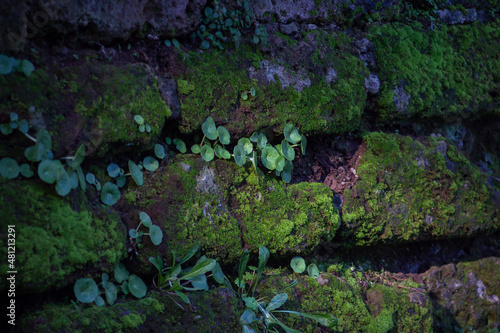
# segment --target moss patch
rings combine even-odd
[[[76,192],[72,198],[62,198],[53,193],[53,189],[47,190],[50,185],[43,184],[39,181],[0,181],[1,223],[3,230],[7,230],[7,225],[15,225],[16,233],[16,265],[21,272],[17,275],[19,289],[24,291],[39,292],[52,288],[60,288],[73,283],[76,279],[72,274],[85,268],[87,272],[100,271],[110,271],[124,256],[125,231],[121,225],[118,215],[104,208],[91,211],[85,198],[81,192]],[[2,251],[8,250],[6,245],[2,239]]]
[[[366,245],[378,242],[397,242],[471,236],[476,233],[495,230],[500,224],[498,209],[492,200],[493,190],[486,183],[486,177],[474,166],[447,139],[428,137],[418,141],[408,137],[378,133],[371,133],[364,137],[367,149],[362,158],[357,170],[359,179],[355,187],[344,192],[345,200],[343,215],[347,235],[354,236],[351,244]]]
[[[443,117],[460,116],[465,117],[499,113],[498,109],[500,85],[500,58],[498,50],[500,39],[500,29],[493,23],[484,25],[478,23],[469,25],[443,26],[428,32],[420,24],[408,25],[385,25],[371,29],[369,39],[375,44],[378,70],[382,84],[378,104],[378,114],[382,122],[411,117],[429,117],[436,116]],[[411,97],[407,109],[403,112],[397,112],[394,102],[394,88],[399,85]]]

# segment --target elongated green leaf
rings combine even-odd
[[[80,186],[80,187],[84,192],[86,189],[86,182],[85,177],[82,170],[81,166],[78,166],[76,169]]]
[[[276,166],[276,170],[280,172],[283,171],[284,168],[286,163],[285,158],[283,156],[279,156],[276,160],[275,164]]]
[[[216,263],[212,271],[213,276],[217,283],[222,284],[223,284],[226,279],[227,279],[222,270],[219,264],[220,263]]]
[[[217,129],[218,134],[220,142],[224,145],[228,145],[230,142],[230,134],[227,130],[227,129],[222,126],[219,126]]]
[[[184,303],[189,304],[190,304],[190,300],[189,300],[188,296],[181,292],[182,291],[175,290],[174,292],[181,298]]]
[[[288,298],[288,294],[286,293],[281,293],[274,296],[269,303],[266,308],[266,310],[270,312],[279,308],[286,302]]]
[[[200,274],[190,279],[190,281],[193,286],[193,288],[189,288],[189,289],[185,287],[186,290],[201,290],[208,291],[209,289],[207,282],[207,279],[205,274]]]
[[[215,123],[212,117],[208,117],[202,125],[202,130],[204,134],[208,139],[212,140],[216,140],[218,136],[218,133],[216,128]]]
[[[258,164],[257,153],[254,151],[253,151],[251,156],[250,159],[254,168],[255,171],[257,171],[257,162]]]
[[[52,142],[51,137],[47,130],[43,129],[41,129],[37,134],[35,147],[34,150],[35,161],[40,161],[46,157],[48,153],[52,148]]]
[[[240,318],[240,323],[243,325],[249,325],[257,319],[256,315],[254,311],[250,309],[248,309],[244,311]]]
[[[268,249],[264,246],[260,245],[262,246],[259,246],[259,262],[257,270],[256,284],[257,284],[268,261],[270,257],[270,253]]]
[[[150,217],[147,213],[143,212],[140,212],[139,215],[140,220],[145,227],[150,228],[152,225],[152,221]]]
[[[135,122],[139,125],[143,125],[144,123],[144,119],[143,117],[139,115],[135,115],[134,118]]]
[[[292,161],[294,160],[295,156],[295,152],[292,146],[289,144],[287,140],[283,140],[281,146],[283,154],[287,160]]]
[[[128,163],[130,173],[135,182],[138,186],[142,186],[143,184],[143,174],[142,172],[137,165],[133,161],[129,160]]]
[[[129,273],[128,271],[122,263],[120,263],[115,267],[114,272],[114,276],[117,282],[120,283],[121,283],[129,277]]]
[[[316,321],[322,325],[328,327],[334,327],[338,325],[338,319],[332,315],[330,314],[310,314],[301,312],[284,310],[279,310],[274,312],[287,313],[298,315],[307,318],[312,319]]]
[[[83,161],[85,157],[85,145],[83,144],[81,144],[77,150],[73,159],[68,159],[67,162],[70,167],[74,169],[78,167]]]
[[[186,262],[192,257],[193,257],[196,252],[198,251],[199,247],[199,243],[196,243],[188,252],[182,259],[180,262],[180,264],[182,264]]]
[[[311,264],[307,267],[307,271],[310,277],[315,278],[315,279],[319,277],[320,273],[319,274],[319,270],[315,263]]]
[[[242,281],[243,279],[243,275],[246,269],[250,254],[248,250],[245,250],[243,253],[239,263],[238,274],[239,281]]]
[[[105,289],[106,299],[109,305],[113,305],[117,298],[117,295],[118,291],[116,287],[113,283],[109,282],[108,282],[105,287]]]
[[[183,280],[188,280],[198,275],[203,274],[211,270],[212,270],[215,265],[216,261],[213,259],[207,259],[207,260],[197,263],[189,272],[179,278]]]
[[[148,260],[153,264],[156,269],[160,272],[163,270],[163,261],[161,257],[160,256],[154,257],[150,256]]]
[[[162,159],[164,159],[166,155],[164,148],[161,144],[155,144],[154,149],[155,154],[157,158]]]
[[[303,134],[301,137],[301,151],[304,156],[306,152],[307,143],[307,139]]]
[[[64,196],[70,193],[71,189],[73,188],[72,186],[72,182],[69,175],[68,174],[64,169],[65,168],[61,168],[62,172],[58,175],[57,180],[56,187],[55,185],[56,191],[60,196]]]

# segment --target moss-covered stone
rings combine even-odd
[[[270,39],[270,49],[281,53],[268,60],[258,51],[253,50],[246,46],[237,51],[213,51],[201,53],[190,53],[184,62],[188,69],[177,81],[180,95],[182,124],[181,131],[187,133],[198,130],[201,124],[209,115],[238,137],[251,134],[254,130],[270,127],[277,132],[281,131],[287,122],[293,122],[305,133],[341,133],[356,129],[359,124],[367,94],[363,88],[365,69],[361,61],[352,55],[347,45],[350,39],[343,34],[334,36],[322,31],[307,36],[315,47],[306,44],[309,52],[295,52],[292,45],[287,45],[285,38],[277,35]],[[299,92],[290,85],[283,90],[278,78],[275,83],[252,81],[247,71],[259,71],[263,59],[274,65],[278,65],[289,73],[305,76],[312,84]],[[325,78],[326,70],[331,67],[336,69],[337,77],[333,82]],[[256,96],[243,100],[240,95],[252,87],[256,89]]]
[[[432,332],[432,306],[428,296],[424,293],[403,285],[387,285],[360,272],[352,272],[348,269],[342,272],[323,272],[318,279],[298,274],[288,275],[282,271],[268,272],[258,289],[260,297],[270,296],[284,288],[294,280],[298,281],[297,285],[287,291],[289,297],[282,309],[312,313],[329,313],[336,317],[339,323],[333,330],[340,332],[406,332],[410,331],[427,332]],[[315,322],[292,315],[286,314],[277,314],[278,318],[288,326],[306,332],[317,332],[321,326]]]
[[[78,191],[68,197],[60,197],[54,193],[52,186],[45,184],[40,181],[11,181],[1,180],[0,185],[0,221],[2,230],[7,230],[7,225],[15,225],[16,251],[15,265],[18,271],[17,280],[18,290],[22,292],[40,292],[53,288],[60,288],[74,283],[76,279],[85,275],[109,271],[124,257],[126,233],[117,214],[105,208],[97,208],[92,210],[82,193]],[[2,253],[7,251],[6,241],[1,239]],[[2,271],[8,271],[5,260],[1,265]],[[6,286],[4,279],[1,287],[2,291]]]
[[[462,237],[470,236],[479,232],[490,232],[498,229],[500,225],[499,211],[493,199],[493,190],[486,182],[486,176],[475,166],[468,161],[449,140],[442,138],[428,137],[417,140],[405,136],[377,133],[370,133],[363,138],[366,149],[357,168],[357,174],[359,179],[353,189],[349,189],[344,192],[345,200],[343,211],[343,219],[345,223],[345,236],[352,236],[350,244],[367,245],[379,242],[397,242]]]
[[[332,192],[324,185],[307,183],[288,185],[280,181],[260,177],[251,169],[240,168],[233,162],[219,160],[209,163],[196,156],[178,156],[173,163],[165,166],[158,172],[146,175],[143,187],[129,188],[124,196],[125,200],[120,208],[127,212],[126,221],[130,228],[139,225],[139,211],[144,211],[150,215],[154,223],[160,225],[165,232],[164,242],[159,248],[166,258],[170,259],[170,249],[184,255],[197,241],[201,244],[202,252],[208,256],[227,262],[234,262],[239,259],[244,248],[256,251],[261,244],[267,246],[271,252],[281,255],[310,252],[319,242],[331,240],[340,223],[337,210],[333,206]],[[157,255],[157,249],[146,240],[144,248],[140,250],[140,261],[149,268],[149,255]]]
[[[379,119],[383,122],[412,117],[425,118],[437,116],[445,119],[456,116],[467,118],[471,116],[483,116],[487,114],[499,114],[498,108],[500,85],[500,58],[498,48],[500,37],[500,29],[496,23],[484,24],[477,23],[472,25],[442,26],[430,31],[424,29],[420,24],[408,25],[389,24],[372,28],[369,37],[376,47],[378,74],[382,83],[377,104]],[[396,98],[400,99],[399,103],[405,104],[403,90],[410,100],[406,108],[402,106],[398,110],[396,106]],[[401,93],[394,93],[397,86]]]
[[[190,308],[177,297],[152,293],[143,299],[121,298],[112,306],[99,307],[93,304],[76,306],[68,303],[46,305],[41,309],[24,317],[20,326],[20,331],[25,332],[37,331],[50,332],[123,332],[152,331],[181,332],[237,332],[239,328],[239,315],[236,304],[236,298],[223,289],[206,292],[187,293],[192,304]],[[187,307],[182,310],[172,299]]]
[[[426,286],[434,296],[434,308],[435,328],[447,331],[459,329],[477,330],[479,332],[493,332],[500,326],[500,288],[497,282],[500,271],[500,262],[498,258],[491,257],[471,262],[464,262],[456,264],[450,264],[440,267],[433,267],[424,274]]]

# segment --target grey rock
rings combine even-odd
[[[447,151],[447,143],[444,141],[438,141],[438,145],[436,151],[444,156],[446,155]]]
[[[299,27],[298,23],[294,22],[293,22],[289,24],[280,24],[280,30],[283,34],[290,35],[294,35],[298,33],[299,31]]]
[[[372,73],[371,73],[368,78],[365,78],[365,88],[369,93],[374,94],[375,94],[379,92],[380,85],[380,81],[377,75]]]
[[[336,81],[337,77],[338,77],[336,72],[334,68],[333,67],[329,67],[325,76],[326,80],[327,83],[330,84]]]
[[[467,13],[465,15],[459,10],[451,10],[446,9],[442,10],[437,11],[439,19],[445,23],[453,25],[456,24],[470,23],[475,21],[478,17],[476,9],[466,9]]]
[[[170,109],[172,113],[171,117],[174,119],[178,119],[180,116],[180,102],[177,93],[177,85],[175,79],[168,79],[160,77],[158,79],[159,89],[162,99],[166,102]]]
[[[261,84],[269,84],[275,81],[275,75],[279,78],[282,88],[285,89],[291,85],[296,91],[301,92],[304,88],[309,87],[312,83],[310,79],[307,75],[305,71],[300,71],[297,73],[291,71],[280,65],[272,63],[268,60],[262,60],[260,63],[260,69],[256,70],[253,66],[248,69],[250,79],[254,79],[258,80]]]
[[[360,59],[364,62],[366,67],[373,68],[375,65],[375,56],[374,54],[375,48],[374,44],[367,39],[366,38],[362,38],[357,40],[354,42],[354,49]]]
[[[299,22],[300,23],[321,21],[326,22],[330,10],[335,10],[335,5],[333,2],[325,1],[318,2],[313,0],[255,0],[250,2],[250,8],[259,22],[270,22],[271,18],[276,18],[279,23]]]
[[[393,100],[395,104],[397,111],[402,114],[405,114],[411,97],[411,94],[407,94],[404,89],[404,85],[397,85],[394,90],[394,95]]]

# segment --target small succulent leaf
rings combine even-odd
[[[191,149],[192,153],[197,154],[199,154],[201,151],[201,149],[199,145],[197,144],[196,144],[192,146]]]
[[[202,157],[204,161],[209,162],[213,160],[214,158],[214,150],[209,145],[205,144],[201,149],[200,154],[201,152],[201,157]]]
[[[145,227],[150,228],[152,225],[152,221],[150,217],[147,213],[143,212],[140,212],[139,214],[140,220]]]
[[[305,155],[306,151],[307,143],[307,139],[303,134],[301,137],[301,146],[300,144],[302,154]]]
[[[105,291],[106,299],[109,305],[113,305],[117,298],[118,291],[116,287],[113,283],[109,282],[108,282],[105,287]]]
[[[288,294],[286,293],[282,293],[274,296],[269,303],[266,308],[266,311],[270,312],[279,308],[286,302],[288,298]]]
[[[78,301],[85,303],[91,303],[95,300],[98,295],[98,287],[94,280],[90,278],[81,278],[76,281],[74,288],[74,293]]]
[[[154,157],[148,156],[144,158],[143,163],[145,169],[152,172],[158,169],[159,165],[159,162]]]
[[[138,186],[142,186],[143,184],[143,174],[142,172],[137,165],[133,161],[129,160],[128,162],[129,170],[133,179]]]
[[[50,160],[43,160],[38,166],[38,174],[40,178],[41,179],[45,182],[52,184],[56,182],[58,178],[59,174],[59,170],[63,167],[62,166],[59,161],[59,160],[54,161]]]
[[[163,236],[162,230],[156,225],[152,225],[149,230],[149,233],[152,243],[157,246],[161,243]]]
[[[283,154],[287,160],[292,161],[294,160],[295,156],[295,152],[293,148],[288,142],[287,140],[283,140],[281,146]]]
[[[143,125],[144,123],[144,119],[143,117],[139,115],[135,115],[134,118],[135,122],[139,125]]]
[[[246,156],[245,151],[243,147],[239,145],[236,145],[234,148],[233,153],[236,164],[241,167],[242,166],[246,163]]]
[[[238,145],[243,147],[244,150],[247,155],[251,154],[253,150],[253,146],[251,142],[248,138],[242,138],[238,140]]]
[[[112,178],[116,178],[117,177],[120,175],[120,168],[117,164],[113,163],[112,163],[108,165],[107,170],[108,175]]]
[[[207,259],[203,261],[196,264],[189,272],[184,275],[180,277],[180,279],[185,280],[189,280],[194,277],[200,274],[203,274],[207,272],[212,270],[215,265],[216,261],[213,259]]]
[[[128,233],[131,238],[136,239],[138,237],[138,233],[136,229],[129,229],[129,232]]]
[[[87,173],[85,177],[86,181],[90,184],[92,185],[96,183],[96,179],[94,174],[90,173]]]
[[[119,263],[114,269],[114,276],[116,281],[121,284],[124,280],[127,280],[129,276],[129,272],[128,271],[122,263]]]
[[[174,139],[174,144],[176,145],[176,149],[177,149],[182,153],[186,153],[187,149],[185,144],[182,140],[178,139]]]
[[[240,323],[243,325],[249,325],[257,319],[256,315],[254,311],[250,309],[248,309],[244,311],[240,318]]]
[[[137,298],[142,298],[146,295],[147,289],[147,288],[145,284],[141,278],[136,275],[133,274],[129,276],[128,283],[129,292]]]
[[[20,172],[24,177],[29,178],[33,176],[34,175],[34,171],[31,168],[29,164],[25,163],[20,165]]]
[[[121,194],[117,185],[110,182],[106,182],[102,188],[101,193],[101,201],[105,204],[111,206],[117,203],[121,196]]]
[[[155,144],[154,149],[155,154],[157,158],[161,159],[165,158],[166,154],[164,148],[161,144]]]
[[[208,139],[212,140],[216,140],[218,136],[218,133],[216,128],[215,123],[212,117],[208,117],[202,125],[202,130],[204,134]]]
[[[310,277],[315,278],[315,279],[319,277],[319,270],[316,264],[312,263],[314,264],[310,264],[307,268],[307,271]]]
[[[262,133],[260,133],[257,138],[257,145],[259,149],[263,149],[267,144],[268,141],[266,136]]]
[[[190,304],[190,303],[189,299],[187,295],[178,290],[173,291],[179,296],[184,303],[189,304]]]
[[[146,124],[145,126],[146,132],[150,133],[152,129],[151,128],[149,124]]]
[[[225,127],[221,126],[220,125],[217,129],[218,134],[220,142],[224,145],[228,145],[230,142],[230,134]]]
[[[284,129],[284,133],[285,139],[291,143],[291,144],[295,144],[299,142],[301,140],[301,136],[298,131],[293,124],[287,124]]]
[[[291,263],[290,264],[295,273],[299,273],[299,274],[304,272],[306,268],[305,260],[301,257],[294,257],[291,261]]]
[[[13,179],[18,177],[21,170],[21,169],[18,164],[14,159],[7,157],[0,159],[0,175],[3,177],[10,178],[8,179]]]
[[[193,257],[196,252],[198,251],[199,247],[199,243],[196,243],[188,252],[181,260],[179,264],[182,264],[186,262],[192,257]]]

